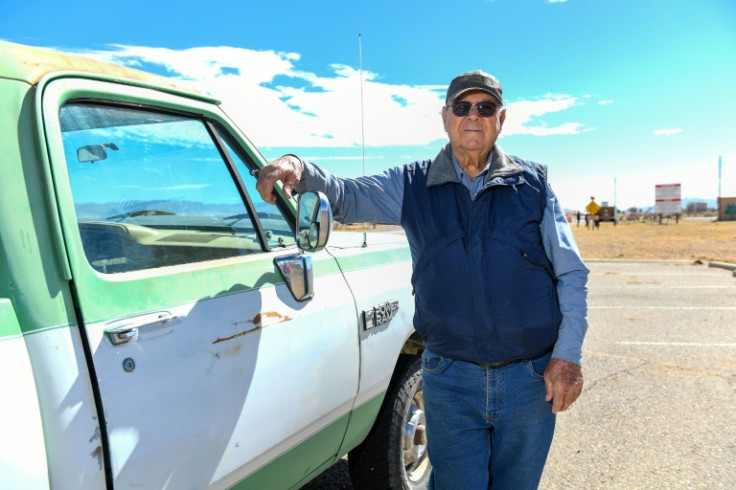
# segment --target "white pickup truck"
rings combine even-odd
[[[419,357],[423,347],[412,327],[414,305],[409,282],[411,264],[406,240],[399,234],[368,239],[368,244],[335,231],[324,249],[332,220],[323,196],[306,193],[299,204],[280,195],[276,207],[262,202],[255,190],[255,176],[265,160],[210,96],[182,87],[170,79],[79,57],[0,41],[0,343],[0,489],[107,489],[299,488],[347,454],[355,488],[425,488],[431,468],[427,458]]]

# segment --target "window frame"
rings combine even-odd
[[[293,242],[277,247],[269,246],[261,220],[249,195],[244,181],[224,142],[218,130],[230,138],[229,143],[250,173],[266,164],[265,159],[211,99],[205,98],[189,98],[176,94],[161,92],[150,87],[125,84],[103,77],[89,77],[78,74],[66,75],[62,74],[40,82],[37,95],[38,121],[47,145],[45,173],[52,186],[49,190],[50,208],[58,218],[53,231],[59,236],[59,250],[65,277],[71,279],[71,262],[84,261],[91,271],[108,279],[133,274],[153,275],[166,274],[171,267],[190,269],[210,268],[221,262],[240,261],[247,257],[285,250],[293,251],[297,246]],[[236,256],[111,274],[96,271],[88,261],[83,250],[68,172],[68,163],[64,154],[59,112],[63,106],[69,103],[102,105],[179,116],[199,121],[204,125],[233,181],[255,229],[261,252]],[[285,199],[279,191],[276,206],[293,233],[295,225],[295,201]],[[74,234],[73,246],[66,241]]]

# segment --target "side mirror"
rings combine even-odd
[[[332,216],[330,204],[326,197],[323,193],[308,192],[299,196],[297,210],[297,219],[296,242],[300,250],[312,252],[316,252],[322,250],[327,244],[332,224]]]
[[[297,212],[296,243],[301,251],[316,252],[323,249],[327,243],[332,223],[332,215],[329,202],[323,193],[308,192],[300,195],[298,199]],[[274,261],[293,297],[298,301],[304,301],[314,296],[313,281],[312,256],[299,254],[277,257]]]

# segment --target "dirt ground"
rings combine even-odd
[[[616,226],[609,222],[600,223],[599,228],[586,228],[583,221],[578,227],[574,221],[571,226],[583,258],[592,259],[645,259],[652,260],[663,259],[690,260],[703,262],[718,261],[736,263],[736,221],[717,222],[712,218],[683,218],[676,223],[674,219],[664,220],[662,224],[655,222],[619,222]],[[347,226],[336,224],[334,230],[354,231],[362,230],[362,225],[351,225]],[[377,225],[368,225],[368,231],[398,228],[393,227]]]
[[[583,258],[630,259],[665,259],[700,260],[705,263],[711,261],[719,261],[736,263],[736,221],[717,222],[710,219],[695,219],[681,218],[676,225],[675,220],[665,221],[661,225],[657,222],[620,222],[615,226],[609,222],[600,223],[599,229],[587,228],[583,222],[578,227],[574,221],[571,226]]]

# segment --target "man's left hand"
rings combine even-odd
[[[547,394],[546,399],[547,402],[552,402],[552,413],[557,413],[565,410],[580,396],[583,386],[583,376],[581,367],[575,364],[557,359],[551,359],[544,374],[545,386]]]

